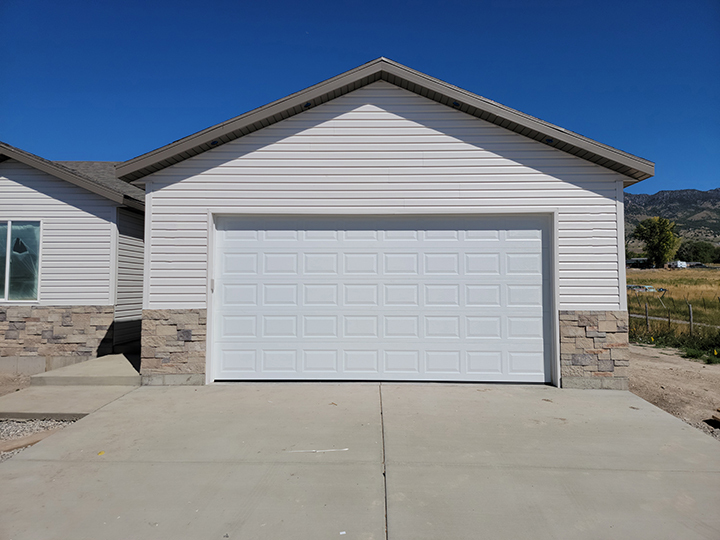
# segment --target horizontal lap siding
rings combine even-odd
[[[144,267],[144,215],[120,208],[118,212],[118,273],[117,296],[115,314],[115,321],[123,321],[138,320],[142,318],[143,275]]]
[[[42,221],[40,293],[40,304],[45,305],[111,305],[111,260],[113,225],[117,205],[107,199],[14,160],[8,160],[0,164],[0,222],[8,219]]]
[[[206,308],[207,211],[287,213],[308,211],[368,213],[485,212],[558,211],[560,309],[620,309],[616,197],[620,175],[544,145],[380,81],[291,118],[164,169],[146,178],[153,193],[150,271],[148,308]]]

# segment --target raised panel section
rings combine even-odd
[[[304,298],[304,306],[338,306],[338,293],[339,285],[335,284],[303,284]]]
[[[502,366],[502,351],[467,351],[467,369],[468,373],[483,375],[492,375],[494,376],[501,375],[503,371]]]
[[[385,337],[394,338],[419,338],[419,316],[387,316],[384,318],[385,330]]]
[[[508,295],[508,306],[517,307],[533,307],[542,306],[542,287],[539,283],[538,285],[507,285]]]
[[[277,350],[267,349],[262,351],[262,371],[270,373],[278,373],[293,374],[297,372],[297,351],[293,350]]]
[[[508,338],[512,339],[533,338],[543,339],[543,326],[541,317],[508,317]]]
[[[224,255],[224,274],[228,275],[237,274],[258,274],[258,253],[229,253]]]
[[[379,373],[378,350],[344,350],[343,372],[348,373],[352,373],[375,374]]]
[[[465,255],[466,270],[466,274],[471,275],[479,274],[484,275],[500,275],[500,257],[498,253],[469,253]]]
[[[482,339],[499,339],[502,337],[501,330],[501,317],[484,317],[468,316],[466,318],[467,330],[466,330],[468,338]]]
[[[396,372],[395,373],[418,374],[420,373],[420,353],[417,351],[406,351],[390,350],[385,352],[385,370],[390,373]]]
[[[224,297],[224,303],[229,306],[258,306],[258,284],[225,284],[222,289],[222,293]]]
[[[529,254],[525,253],[509,253],[506,255],[507,265],[507,273],[511,275],[516,274],[522,274],[539,275],[542,271],[542,261],[540,253]]]
[[[338,338],[338,324],[337,317],[329,315],[327,316],[307,316],[303,317],[304,325],[304,337],[317,338]]]
[[[233,316],[227,315],[222,317],[221,322],[221,337],[257,337],[257,319],[255,315],[245,316]]]
[[[356,338],[360,337],[365,338],[374,338],[378,337],[378,322],[376,316],[344,316],[344,337]]]
[[[303,370],[309,372],[338,373],[338,354],[337,350],[305,350],[303,353]]]
[[[292,338],[297,337],[297,318],[294,316],[278,316],[264,315],[262,318],[262,337],[274,337],[272,338],[283,337]]]
[[[338,272],[338,255],[335,253],[308,253],[304,255],[304,273],[310,275],[316,274],[323,275],[336,275]]]
[[[264,305],[269,306],[297,306],[298,302],[298,284],[265,284],[263,287],[263,297]]]
[[[221,352],[222,364],[227,372],[246,375],[247,374],[254,374],[257,370],[257,354],[256,350],[243,350],[223,349]]]
[[[419,306],[419,285],[415,284],[387,284],[384,286],[385,298],[385,306]]]
[[[378,306],[378,293],[379,285],[375,284],[348,284],[344,286],[344,297],[346,306]]]
[[[446,285],[430,284],[425,286],[425,306],[431,306],[460,307],[460,285]]]
[[[425,335],[429,338],[459,338],[459,317],[451,316],[425,316]]]
[[[500,307],[500,285],[466,285],[466,305],[470,307]]]
[[[461,375],[461,352],[457,350],[452,350],[448,351],[425,351],[425,369],[426,373],[451,374]]]
[[[217,275],[212,353],[217,379],[291,379],[513,381],[548,382],[549,374],[546,342],[548,290],[544,289],[544,257],[548,252],[541,220],[483,219],[469,217],[347,218],[236,218],[236,227],[268,225],[253,235],[224,234],[234,230],[226,224],[218,232],[218,261],[234,257],[232,265],[220,265]],[[298,228],[297,235],[285,234],[290,223]],[[497,230],[487,229],[490,224],[503,227]],[[276,233],[268,240],[266,232]]]
[[[386,253],[384,256],[384,270],[385,274],[416,275],[419,273],[418,266],[418,254],[412,253]]]
[[[459,275],[459,253],[431,253],[424,256],[425,268],[425,275]]]
[[[374,253],[350,253],[344,255],[344,268],[345,274],[352,275],[356,274],[365,275],[378,275],[378,254]]]
[[[263,270],[266,275],[294,275],[298,273],[298,256],[294,253],[266,253],[264,256],[264,263]]]

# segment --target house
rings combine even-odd
[[[584,388],[627,388],[627,314],[624,265],[623,188],[653,175],[655,164],[509,108],[386,59],[380,58],[302,91],[118,165],[119,178],[145,187],[147,210],[143,320],[142,373],[146,384],[198,384],[229,380],[353,380],[533,382]]]
[[[93,162],[52,162],[4,143],[0,143],[0,372],[35,374],[92,358],[101,354],[130,347],[139,341],[141,321],[144,221],[144,191],[115,178],[115,163]]]

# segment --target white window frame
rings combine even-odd
[[[42,271],[43,221],[39,219],[25,218],[20,218],[12,219],[0,219],[0,223],[7,224],[5,276],[3,295],[0,299],[1,304],[35,304],[40,302],[41,279]],[[12,300],[8,299],[9,291],[10,269],[10,257],[12,222],[34,222],[39,224],[38,266],[37,281],[37,294],[35,299],[25,300]]]

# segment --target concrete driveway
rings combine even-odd
[[[0,539],[315,539],[556,539],[720,539],[720,443],[627,392],[555,389],[541,386],[343,383],[259,383],[186,387],[142,387],[130,393],[0,465]]]

